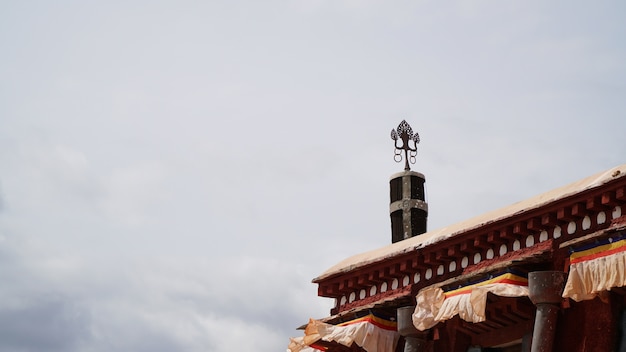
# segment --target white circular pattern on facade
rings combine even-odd
[[[430,268],[426,270],[425,274],[425,278],[428,280],[432,278],[432,268],[431,270]]]
[[[606,216],[605,212],[602,211],[597,214],[597,223],[600,224],[604,224],[606,221]]]
[[[620,206],[616,206],[613,211],[612,214],[612,218],[615,219],[621,216],[621,208]]]
[[[526,247],[532,247],[535,242],[533,234],[526,237]],[[553,233],[554,238],[561,238],[561,227],[555,226]],[[499,255],[502,256],[508,252],[508,247],[503,243],[499,248]],[[461,259],[460,266],[465,269],[469,264],[469,258],[465,256]],[[521,248],[521,244],[519,240],[514,240],[511,250],[516,251]],[[444,265],[439,265],[436,270],[436,275],[442,275],[446,272]],[[582,224],[583,228],[587,229],[591,227],[589,217],[585,217]],[[540,243],[547,240],[548,234],[546,231],[542,231],[539,236]],[[568,233],[575,233],[576,223],[570,222],[568,225]],[[494,256],[494,251],[490,247],[485,254],[486,259],[492,259]],[[448,268],[451,273],[457,269],[457,262],[451,261]],[[402,278],[402,286],[408,286],[411,278],[407,275]],[[474,264],[480,263],[482,258],[480,253],[474,253]],[[425,271],[425,278],[429,280],[433,275],[433,270],[430,268]],[[414,283],[418,283],[422,280],[420,273],[415,273],[413,277]],[[398,279],[394,278],[391,285],[391,289],[397,289],[399,285]],[[387,292],[387,282],[382,282],[380,292]],[[374,296],[377,290],[376,286],[370,287],[370,296]],[[361,290],[359,294],[360,300],[366,297],[366,290]],[[356,299],[356,293],[354,292],[349,295],[349,301],[352,302]],[[340,305],[346,304],[346,298],[344,295],[340,301]],[[616,209],[613,214],[621,214],[621,209]],[[602,213],[599,213],[597,218],[601,218]]]
[[[572,234],[576,231],[577,225],[574,221],[570,221],[567,228],[567,232],[568,234]]]
[[[582,222],[582,229],[584,230],[588,230],[591,226],[591,218],[590,220],[589,216],[585,216]]]
[[[335,299],[335,302],[342,306],[349,302],[351,303],[356,300],[356,292],[351,292],[348,298],[344,295],[339,299]],[[589,216],[585,216],[581,223],[582,230],[587,230],[591,228],[592,222]],[[597,214],[596,218],[597,224],[604,224],[606,221],[606,213],[602,211]],[[622,214],[622,210],[620,206],[616,206],[612,211],[611,215],[613,219],[619,218]],[[577,226],[576,222],[572,221],[568,223],[567,233],[572,234],[576,232]],[[526,237],[525,243],[526,247],[531,247],[536,243],[533,234]],[[553,231],[553,238],[557,239],[561,237],[562,231],[561,226],[556,226]],[[539,242],[545,242],[548,238],[548,232],[544,230],[539,233]],[[499,248],[499,255],[502,256],[508,252],[507,244],[502,244]],[[460,262],[461,268],[466,268],[469,264],[469,258],[465,255]],[[457,265],[456,261],[451,261],[448,266],[449,272],[453,272],[457,269]],[[511,250],[516,251],[520,249],[521,245],[519,240],[514,240]],[[485,254],[486,259],[492,259],[494,256],[494,251],[490,247]],[[432,278],[434,271],[430,268],[425,271],[425,278],[428,280]],[[439,265],[436,271],[437,275],[442,275],[446,272],[444,265]],[[480,263],[482,258],[480,253],[474,253],[474,264]],[[410,278],[407,274],[402,280],[403,287],[410,285]],[[418,283],[422,280],[419,272],[414,274],[413,279],[414,283]],[[372,286],[369,290],[369,295],[373,296],[377,294],[377,286]],[[392,289],[397,289],[399,285],[398,279],[394,278],[391,285]],[[386,292],[388,287],[387,282],[383,282],[380,287],[380,292]],[[359,293],[359,298],[364,299],[367,295],[367,291],[363,288]]]
[[[345,295],[338,299],[334,299],[340,305],[344,305],[349,301],[350,303],[356,301],[356,292],[352,292],[347,299]],[[588,230],[591,226],[591,219],[586,215],[581,224],[583,230]],[[574,221],[568,222],[567,234],[572,234],[576,231],[577,225]],[[602,224],[606,222],[606,216],[605,212],[599,212],[596,219],[598,224]],[[534,235],[528,235],[525,242],[526,247],[532,247],[535,243]],[[539,243],[548,240],[548,231],[542,230],[539,236]],[[617,206],[613,210],[611,214],[613,218],[617,218],[621,216],[621,207]],[[557,239],[561,237],[561,227],[555,226],[553,233],[553,237]],[[465,256],[461,259],[460,266],[465,269],[469,264],[469,258]],[[499,249],[499,255],[501,256],[507,253],[508,249],[506,245],[502,244]],[[450,272],[454,272],[457,268],[457,262],[451,261],[448,268]],[[512,247],[513,252],[519,250],[521,246],[519,240],[515,240]],[[474,253],[474,264],[480,263],[482,258],[480,253]],[[492,259],[494,256],[494,252],[491,248],[486,251],[486,259]],[[428,268],[425,273],[425,279],[431,279],[433,274],[432,269]],[[369,292],[370,297],[376,295],[377,291],[377,286],[371,286]],[[445,271],[444,265],[439,265],[437,269],[437,275],[443,275]],[[414,283],[418,283],[422,280],[419,272],[413,275]],[[408,286],[410,282],[410,278],[407,274],[402,280],[403,286]],[[394,290],[398,288],[399,284],[398,279],[394,278],[391,285]],[[381,293],[387,291],[387,282],[382,282],[380,290]],[[364,299],[367,294],[367,290],[363,289],[359,293],[359,298]]]

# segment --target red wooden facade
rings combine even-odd
[[[465,222],[398,242],[383,248],[346,259],[313,280],[318,286],[318,296],[334,298],[335,304],[330,316],[322,320],[329,324],[338,324],[370,312],[394,316],[398,307],[415,307],[417,294],[427,287],[455,288],[511,268],[526,272],[562,272],[568,275],[571,249],[625,233],[626,223],[626,164],[564,187]],[[489,293],[485,311],[486,321],[474,323],[463,320],[457,315],[422,331],[415,330],[400,338],[397,350],[402,351],[406,339],[415,338],[420,341],[412,347],[414,351],[530,351],[534,332],[534,351],[537,347],[537,329],[546,329],[544,325],[537,326],[537,307],[529,297],[504,297]],[[626,347],[621,344],[621,315],[626,306],[626,290],[615,287],[596,298],[579,302],[566,298],[561,299],[555,316],[549,323],[556,321],[550,349],[556,351],[611,351]],[[355,345],[347,347],[337,343],[319,341],[332,351],[364,350]]]

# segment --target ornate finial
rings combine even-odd
[[[394,141],[395,145],[394,156],[394,160],[399,163],[402,159],[402,150],[404,150],[405,167],[405,171],[410,170],[409,163],[414,164],[416,160],[417,149],[417,145],[420,141],[418,133],[413,134],[411,126],[404,120],[402,121],[395,130],[391,129],[391,137]],[[398,139],[402,139],[402,145],[398,146]],[[413,148],[408,144],[411,139],[413,142]]]

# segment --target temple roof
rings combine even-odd
[[[570,184],[510,205],[449,226],[444,227],[370,251],[352,256],[336,264],[312,281],[317,282],[338,275],[356,270],[370,264],[378,262],[404,254],[440,242],[469,231],[495,222],[539,208],[543,206],[568,197],[600,186],[626,176],[626,164],[624,164],[599,173]]]

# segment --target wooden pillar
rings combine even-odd
[[[428,344],[426,337],[427,333],[417,330],[413,324],[412,315],[415,310],[415,306],[407,306],[405,307],[401,307],[397,309],[397,324],[398,331],[404,338],[404,352],[427,352]]]
[[[566,275],[564,272],[554,271],[540,271],[529,273],[528,277],[529,297],[537,308],[531,346],[531,352],[552,352],[557,320],[562,299],[561,294],[565,285]]]

